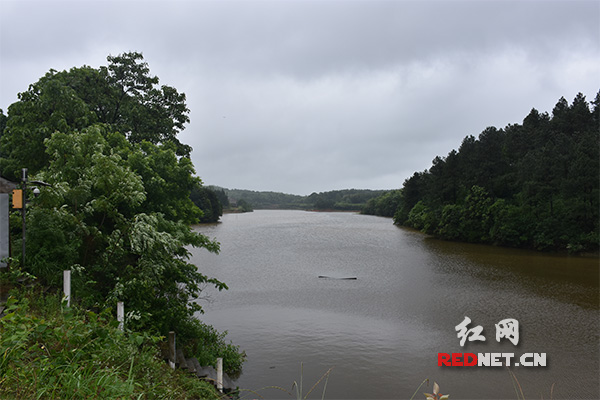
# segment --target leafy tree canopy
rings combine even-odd
[[[108,57],[109,65],[97,69],[87,66],[60,72],[52,70],[18,96],[19,100],[9,107],[6,127],[0,140],[0,145],[6,152],[0,160],[0,173],[9,178],[17,177],[21,168],[26,165],[33,174],[48,164],[49,156],[45,151],[44,141],[56,131],[67,133],[81,130],[96,123],[106,124],[114,132],[121,132],[132,144],[147,141],[153,144],[172,143],[177,155],[189,157],[192,148],[183,144],[177,139],[177,135],[189,120],[185,94],[178,92],[175,88],[165,85],[159,86],[159,78],[150,75],[149,68],[141,53],[131,52],[120,55]]]
[[[159,210],[167,205],[159,203],[156,207],[148,207],[144,178],[130,167],[130,160],[144,156],[143,145],[130,145],[122,134],[107,131],[103,126],[93,126],[76,133],[55,133],[45,142],[50,159],[48,167],[38,173],[36,177],[52,185],[43,191],[29,210],[26,265],[29,271],[46,283],[58,286],[62,278],[61,271],[70,268],[76,272],[75,297],[88,306],[99,306],[106,302],[126,301],[128,307],[136,316],[136,324],[142,328],[152,328],[164,334],[201,308],[193,300],[199,296],[203,284],[210,283],[220,289],[227,288],[224,284],[201,274],[195,266],[187,262],[189,255],[188,246],[203,247],[218,253],[219,244],[191,230],[188,224],[171,218]]]
[[[222,189],[216,189],[209,187],[204,187],[197,185],[192,190],[191,195],[191,199],[194,203],[197,206],[202,210],[203,214],[200,220],[201,223],[217,222],[223,214],[223,205],[218,193],[222,192],[221,199],[224,195],[226,201],[227,199]],[[227,206],[230,204],[227,201]]]

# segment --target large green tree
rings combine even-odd
[[[64,269],[73,270],[74,301],[86,307],[114,306],[117,300],[124,301],[128,312],[128,327],[163,334],[175,329],[182,343],[196,343],[212,333],[193,317],[201,308],[197,301],[205,284],[225,289],[224,283],[204,275],[189,260],[189,247],[202,247],[212,252],[219,252],[219,243],[193,231],[189,225],[199,221],[204,214],[190,199],[191,190],[201,185],[189,156],[191,148],[179,142],[177,136],[188,120],[185,96],[169,86],[158,86],[158,78],[151,75],[140,53],[127,53],[116,57],[108,56],[109,66],[97,68],[83,67],[60,72],[51,71],[18,96],[20,100],[10,106],[6,118],[0,112],[0,127],[4,127],[0,140],[0,173],[16,180],[21,168],[29,168],[30,177],[51,184],[28,207],[25,269],[47,287],[59,289]],[[20,230],[12,236],[13,257],[22,260]],[[242,356],[227,346],[220,349],[237,359],[230,363],[239,367]]]
[[[109,64],[96,69],[86,66],[59,72],[51,70],[43,77],[29,86],[28,90],[18,95],[19,101],[9,106],[6,127],[0,139],[0,145],[5,152],[0,160],[0,174],[13,179],[17,177],[21,168],[27,167],[33,174],[48,164],[49,157],[45,150],[44,141],[55,131],[66,133],[78,131],[95,123],[106,123],[112,131],[124,134],[131,143],[147,141],[153,144],[172,143],[178,156],[189,156],[192,148],[178,141],[177,135],[189,120],[185,94],[178,92],[175,88],[165,85],[159,86],[159,78],[151,75],[141,53],[131,52],[120,55],[108,57]]]
[[[146,329],[150,327],[164,334],[192,316],[200,307],[194,300],[199,297],[203,283],[210,283],[221,289],[226,287],[222,282],[203,276],[194,265],[187,262],[189,246],[203,247],[216,253],[219,248],[217,243],[191,230],[188,224],[168,218],[165,214],[146,208],[147,195],[144,178],[130,167],[129,160],[144,156],[143,146],[130,144],[122,134],[111,132],[102,126],[93,126],[76,133],[55,133],[45,142],[50,159],[49,166],[35,176],[52,185],[44,190],[29,211],[26,268],[46,284],[59,284],[62,278],[61,271],[70,268],[76,271],[75,297],[87,306],[99,306],[119,300],[125,301],[135,316],[134,326]],[[167,169],[170,164],[166,163],[161,167]]]

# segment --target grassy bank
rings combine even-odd
[[[211,385],[179,371],[172,371],[159,357],[157,345],[161,338],[133,332],[121,332],[118,328],[118,322],[106,312],[97,313],[66,307],[57,294],[45,294],[35,289],[21,289],[12,291],[6,303],[5,315],[0,320],[0,398],[17,399],[218,399],[219,395]]]

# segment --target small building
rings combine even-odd
[[[8,266],[2,260],[10,256],[9,237],[9,218],[10,194],[17,187],[17,183],[11,181],[0,176],[0,268],[4,268]]]
[[[17,188],[18,184],[0,176],[0,194],[7,194],[12,193],[12,190]]]

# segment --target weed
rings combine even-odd
[[[63,306],[59,295],[52,296],[21,292],[7,300],[5,315],[0,321],[0,382],[4,398],[27,399],[187,399],[195,398],[218,399],[219,395],[209,384],[178,371],[172,371],[159,359],[156,344],[161,338],[151,336],[145,333],[123,332],[117,329],[118,323],[108,312],[96,313]]]
[[[329,376],[333,368],[332,367],[322,375],[320,379],[315,383],[307,393],[303,397],[303,385],[302,387],[303,381],[303,363],[301,363],[300,385],[295,380],[291,388],[295,388],[296,400],[305,400],[320,383],[325,379],[323,391],[321,399],[323,400],[324,398]]]
[[[324,400],[328,381],[330,374],[334,367],[329,368],[314,384],[309,391],[305,395],[303,392],[303,376],[304,374],[303,363],[301,363],[300,369],[301,367],[299,383],[295,380],[292,385],[292,390],[296,393],[292,394],[287,390],[279,386],[269,386],[258,390],[240,389],[240,392],[247,392],[255,395],[261,398],[264,398],[259,394],[259,390],[273,389],[278,390],[284,392],[288,395],[293,397],[295,396],[296,400],[306,400],[310,394],[314,391],[319,384],[324,381],[323,390],[321,400]]]
[[[517,400],[525,400],[525,395],[524,395],[522,387],[515,374],[507,367],[507,369],[511,378],[515,392]],[[552,400],[553,399],[554,389],[555,384],[553,383],[550,389],[550,400]],[[542,398],[543,400],[543,395]]]

